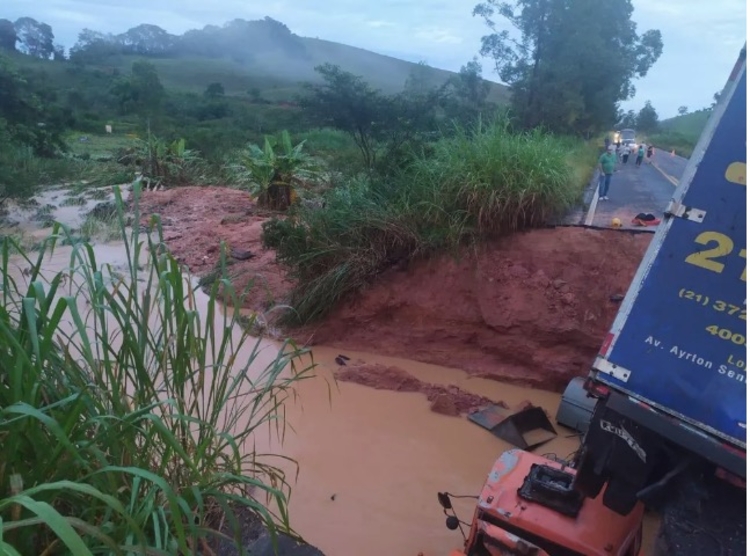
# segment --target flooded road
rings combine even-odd
[[[333,386],[330,403],[325,379],[331,380],[338,351],[316,347],[314,351],[318,378],[299,384],[299,402],[287,405],[287,419],[296,431],[287,435],[282,452],[300,462],[300,471],[290,499],[290,515],[293,526],[302,536],[330,556],[359,555],[430,556],[447,555],[452,548],[460,548],[463,541],[459,532],[447,530],[436,495],[439,490],[461,495],[477,495],[493,463],[502,452],[513,447],[463,417],[444,416],[431,412],[425,395],[377,390],[356,384],[341,382]],[[471,378],[462,371],[371,354],[347,352],[348,356],[373,363],[397,366],[427,382],[456,385],[468,391],[504,401],[511,406],[526,399],[543,407],[553,419],[560,399],[559,394],[509,385],[483,379]],[[540,454],[552,453],[564,459],[579,447],[579,439],[569,430],[555,424],[559,436],[534,451]],[[456,501],[458,515],[467,522],[472,518],[474,500]],[[647,516],[644,538],[648,547],[658,524],[654,516]]]
[[[293,529],[329,556],[359,555],[364,556],[441,556],[462,545],[460,532],[448,530],[436,495],[439,490],[459,495],[477,495],[495,459],[511,446],[464,418],[433,413],[424,394],[378,390],[356,384],[334,381],[335,358],[343,351],[317,347],[311,352],[316,365],[314,378],[296,383],[296,397],[285,404],[287,429],[283,442],[271,435],[259,434],[254,439],[256,452],[277,453],[296,460],[300,470],[295,482],[293,465],[279,464],[288,470],[292,489],[289,508]],[[510,407],[526,399],[544,408],[553,420],[561,397],[556,393],[519,387],[471,377],[459,370],[365,353],[342,352],[353,360],[398,367],[426,383],[457,386],[466,391],[506,402]],[[556,425],[558,436],[534,451],[540,454],[551,453],[565,459],[579,447],[579,438],[573,432]],[[121,266],[126,252],[122,243],[96,245],[97,262]],[[276,357],[280,344],[270,340],[260,341],[261,354],[253,363],[259,373]],[[69,263],[71,246],[60,248],[44,265],[46,271],[55,271]],[[459,517],[469,522],[475,501],[468,499],[455,503]],[[658,521],[650,515],[646,521],[645,539],[648,546]],[[205,314],[208,297],[198,289],[196,293],[197,309]],[[242,350],[252,349],[252,342]]]

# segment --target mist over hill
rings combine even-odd
[[[172,63],[155,63],[167,83],[185,89],[203,89],[207,82],[222,80],[228,93],[244,93],[250,76],[266,78],[277,87],[303,81],[318,82],[321,76],[313,68],[326,62],[335,65],[346,71],[362,76],[374,86],[386,93],[394,93],[402,90],[407,79],[414,71],[421,72],[426,86],[439,86],[449,79],[454,73],[322,39],[302,37],[295,34],[284,24],[266,16],[264,20],[250,21],[235,19],[222,26],[207,25],[201,29],[190,30],[181,35],[174,35],[155,25],[143,24],[119,34],[106,34],[85,28],[80,34],[78,42],[70,49],[70,59],[81,64],[120,66],[123,57],[139,56]],[[498,101],[505,99],[505,87],[492,82],[490,100]],[[168,71],[170,66],[179,65],[184,75],[172,75],[180,72]],[[216,61],[212,69],[207,60]],[[179,61],[191,62],[183,66]]]

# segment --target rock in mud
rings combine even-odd
[[[440,414],[450,416],[459,416],[460,413],[456,405],[448,394],[439,394],[432,402],[430,406],[431,411]]]
[[[253,252],[247,249],[235,248],[231,248],[231,255],[234,259],[242,261],[249,260],[255,256]]]

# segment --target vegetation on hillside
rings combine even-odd
[[[219,523],[224,519],[239,548],[241,536],[236,512],[248,511],[262,519],[272,532],[289,527],[286,505],[289,485],[277,463],[254,452],[254,435],[283,430],[282,402],[306,370],[297,366],[301,352],[288,343],[280,346],[278,356],[265,366],[257,360],[259,341],[240,330],[237,312],[220,308],[220,300],[229,296],[238,308],[241,303],[228,280],[216,280],[206,300],[200,300],[180,264],[151,236],[127,235],[121,199],[118,192],[118,222],[127,253],[124,269],[100,265],[91,244],[75,242],[58,225],[37,255],[28,254],[7,237],[0,247],[2,270],[2,308],[0,314],[0,355],[4,372],[0,384],[0,430],[4,448],[0,457],[0,551],[4,554],[100,554],[105,553],[180,554],[207,553],[207,543],[216,547]],[[50,253],[61,238],[72,244],[68,267],[53,271],[44,270]]]
[[[661,121],[657,132],[649,135],[649,140],[658,147],[667,151],[674,150],[676,154],[685,157],[690,157],[712,112],[711,107],[692,112],[681,114],[676,117]]]

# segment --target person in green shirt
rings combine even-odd
[[[640,167],[642,163],[645,153],[645,149],[644,145],[640,145],[637,152],[636,165],[638,167]]]
[[[608,193],[612,175],[614,172],[617,161],[617,157],[612,145],[608,150],[600,156],[599,161],[600,178],[599,179],[599,200],[608,200]]]

